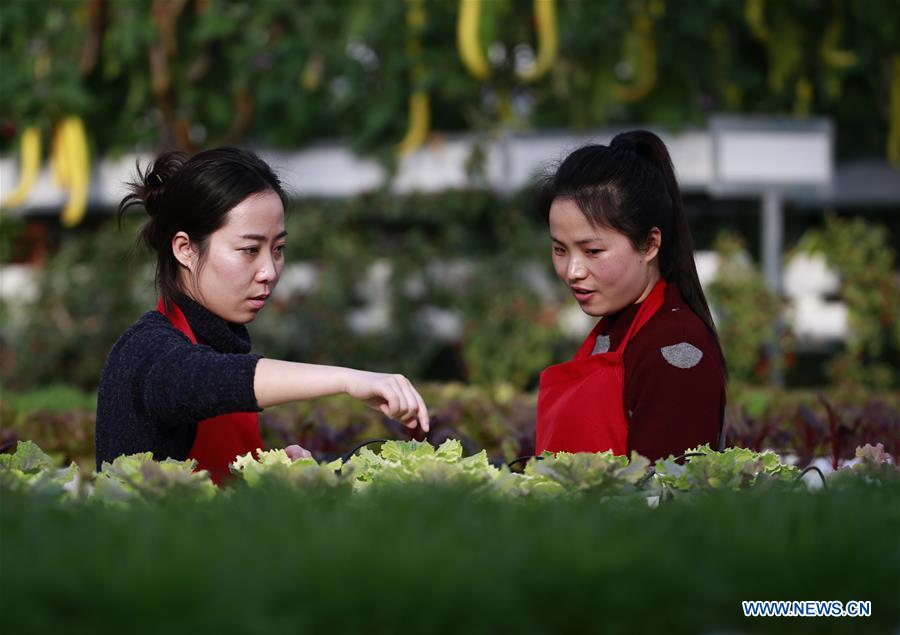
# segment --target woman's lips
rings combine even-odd
[[[265,304],[267,296],[259,296],[261,297],[251,298],[248,301],[252,309],[257,311],[262,309]]]
[[[572,287],[571,289],[576,299],[579,303],[583,303],[591,298],[595,292],[591,290],[576,288]]]

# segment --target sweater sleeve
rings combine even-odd
[[[143,405],[156,421],[176,425],[193,422],[228,413],[259,411],[254,389],[255,370],[260,356],[252,354],[220,353],[208,346],[193,344],[179,333],[173,332],[155,343],[158,347],[148,364],[143,379],[137,386]]]
[[[626,358],[624,406],[629,419],[628,448],[652,460],[672,455],[679,456],[689,449],[707,442],[715,449],[721,426],[725,398],[724,375],[714,341],[703,332],[688,328],[668,328],[649,335],[639,346],[637,337],[632,344],[635,348]]]

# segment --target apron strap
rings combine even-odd
[[[181,332],[194,344],[198,343],[197,339],[186,318],[181,309],[174,302],[170,303],[170,310],[166,311],[165,302],[161,296],[157,303],[156,310],[163,315]]]
[[[664,292],[667,285],[666,281],[661,277],[642,304],[623,339],[617,349],[617,352],[624,354],[626,347],[632,338],[657,311],[662,306],[664,299]]]

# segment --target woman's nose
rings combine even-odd
[[[257,281],[262,282],[271,282],[277,275],[277,269],[273,258],[270,257],[263,262],[262,262],[260,267],[257,271],[256,276]]]
[[[580,259],[572,257],[567,268],[567,275],[570,280],[579,280],[585,277],[586,273],[586,269]]]

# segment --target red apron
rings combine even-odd
[[[571,361],[550,366],[541,373],[539,389],[535,453],[549,452],[600,452],[611,450],[617,455],[626,455],[628,424],[624,410],[624,352],[630,340],[656,312],[662,306],[666,284],[664,280],[660,280],[641,305],[625,336],[615,352],[591,354],[603,325],[602,319],[592,330]]]
[[[256,451],[264,447],[259,431],[258,414],[254,412],[225,414],[199,421],[195,440],[187,458],[197,460],[197,470],[208,470],[211,478],[218,486],[230,476],[229,464],[238,456],[251,452],[256,456]],[[156,309],[168,318],[170,322],[194,344],[198,341],[180,308],[172,302],[172,312],[166,312],[163,300],[159,299]]]

